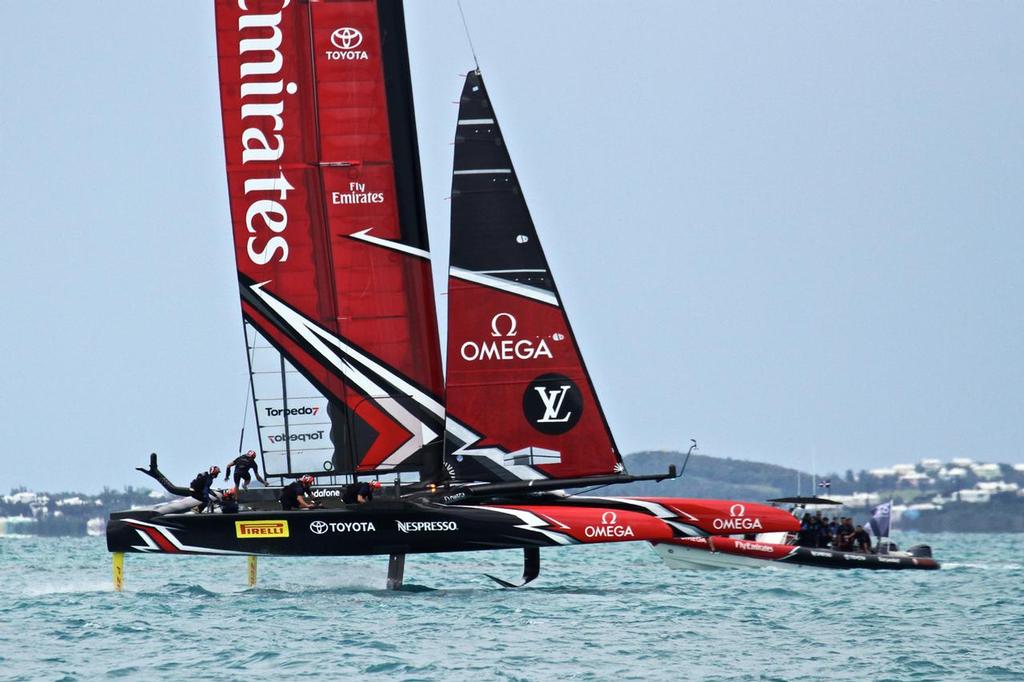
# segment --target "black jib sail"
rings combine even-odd
[[[521,189],[481,75],[477,70],[467,75],[462,93],[455,143],[452,197],[448,327],[446,467],[455,479],[480,481],[605,476],[622,472],[622,462],[579,351]]]

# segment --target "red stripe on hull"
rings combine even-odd
[[[670,541],[674,535],[673,530],[664,521],[644,513],[596,507],[528,506],[501,505],[496,508],[516,509],[533,513],[547,520],[553,521],[551,530],[567,535],[580,543],[596,543],[642,541]]]
[[[636,499],[657,503],[679,513],[679,520],[713,535],[726,535],[771,532],[797,532],[800,527],[799,521],[790,513],[782,509],[763,504],[740,502],[729,500],[717,500],[693,498],[652,498],[635,498]]]
[[[156,529],[148,526],[142,526],[128,522],[130,525],[144,532],[155,541],[162,551],[168,553],[180,553],[180,550],[176,547],[163,535]]]

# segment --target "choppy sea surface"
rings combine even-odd
[[[775,568],[704,572],[669,570],[646,543],[543,549],[541,577],[525,589],[503,590],[482,575],[486,572],[512,579],[521,574],[521,551],[408,556],[405,592],[384,591],[387,558],[260,558],[258,587],[247,589],[245,558],[127,555],[125,592],[112,591],[109,555],[101,538],[63,539],[0,536],[0,680],[166,679],[317,676],[323,678],[538,680],[563,679],[749,680],[832,679],[1024,679],[1024,535],[904,535],[903,545],[927,541],[945,567],[940,571],[873,572]]]

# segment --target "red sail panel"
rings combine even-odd
[[[368,349],[394,369],[439,396],[443,388],[430,267],[425,248],[426,234],[403,229],[397,190],[381,36],[376,1],[350,0],[311,4],[313,24],[312,38],[315,63],[322,182],[333,263],[333,282],[340,332],[359,346]]]
[[[453,176],[449,297],[446,467],[456,479],[492,481],[526,478],[570,478],[622,472],[622,463],[572,332],[480,74],[468,73],[460,104]]]
[[[530,477],[521,465],[530,466],[547,477],[564,478],[615,473],[621,462],[596,402],[596,396],[576,348],[561,308],[452,277],[449,281],[449,334],[447,407],[451,420],[460,422],[481,438],[455,453],[456,466],[469,464],[478,455],[485,453],[490,462],[475,462],[490,467],[498,463],[518,477]],[[471,477],[484,480],[508,480],[513,476],[495,475],[488,477],[481,470]]]
[[[312,3],[254,0],[243,3],[217,0],[216,11],[225,146],[237,264],[245,317],[321,394],[309,399],[330,404],[333,472],[421,468],[427,459],[439,458],[443,384],[419,174],[401,5],[398,0],[358,0]]]

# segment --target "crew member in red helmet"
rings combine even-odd
[[[266,479],[261,477],[258,468],[256,460],[256,452],[250,449],[248,452],[235,458],[232,462],[228,464],[225,471],[224,480],[228,480],[233,466],[235,468],[234,479],[235,488],[241,487],[248,488],[251,481],[250,470],[254,473],[258,481],[266,485],[267,483]]]
[[[343,504],[362,504],[370,501],[374,493],[380,489],[381,485],[379,481],[375,480],[370,482],[357,482],[350,484],[346,487],[342,497]]]
[[[221,512],[227,514],[239,513],[239,506],[237,498],[237,488],[232,488],[223,492],[220,501]]]
[[[282,490],[280,499],[283,511],[288,511],[302,509],[310,509],[319,507],[320,505],[310,499],[312,494],[311,487],[315,479],[310,475],[305,475],[285,486]]]
[[[190,484],[191,496],[201,503],[196,510],[197,513],[203,513],[211,504],[213,500],[211,493],[212,484],[220,473],[220,468],[215,465],[210,467],[208,471],[199,473]]]

